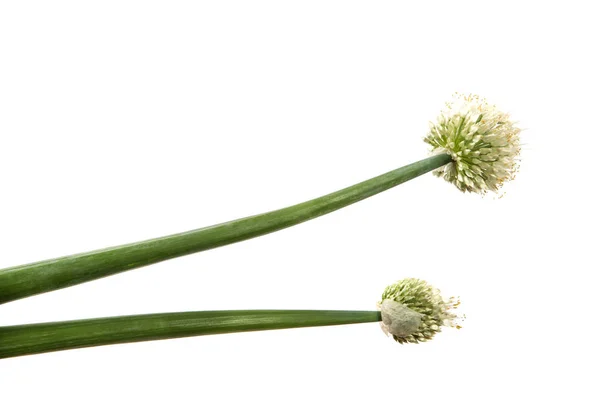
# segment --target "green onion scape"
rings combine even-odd
[[[453,298],[443,300],[438,291],[422,280],[408,278],[389,286],[383,293],[381,311],[311,310],[247,310],[186,312],[138,315],[32,324],[0,327],[0,359],[5,358],[86,347],[195,336],[255,331],[365,323],[380,321],[384,332],[392,334],[394,339],[400,343],[415,343],[431,339],[443,326],[458,327],[454,321],[458,317],[449,310],[458,306]]]
[[[432,146],[432,156],[330,194],[289,207],[191,231],[120,246],[33,263],[0,270],[0,304],[26,297],[75,285],[174,258],[246,240],[299,224],[342,208],[384,191],[431,171],[457,186],[462,191],[482,193],[498,190],[504,182],[513,178],[518,167],[519,143],[519,130],[509,119],[508,114],[501,112],[476,96],[457,96],[453,103],[448,103],[448,109],[442,113],[424,140]]]

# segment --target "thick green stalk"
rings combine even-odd
[[[206,311],[139,315],[24,325],[0,327],[0,359],[5,358],[78,348],[115,344],[195,336],[254,331],[376,322],[381,320],[381,313],[376,311],[286,310],[242,310],[238,311]]]
[[[334,211],[379,193],[433,170],[450,162],[451,156],[443,154],[430,157],[338,191],[297,205],[200,229],[135,243],[4,269],[0,270],[0,304],[26,297],[90,281],[169,259],[249,239],[289,227]]]

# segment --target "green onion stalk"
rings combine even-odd
[[[252,310],[206,311],[152,314],[30,324],[0,327],[0,359],[49,352],[106,345],[197,336],[256,331],[380,322],[386,334],[390,334],[400,343],[415,343],[429,340],[440,330],[442,325],[458,327],[455,322],[457,316],[448,310],[458,307],[458,302],[452,298],[444,300],[437,290],[422,280],[410,278],[396,282],[385,289],[377,311],[319,310]]]
[[[102,278],[159,262],[250,239],[296,225],[329,213],[362,200],[452,162],[452,158],[447,154],[438,154],[330,194],[285,208],[190,231],[134,243],[4,269],[0,269],[0,304]]]

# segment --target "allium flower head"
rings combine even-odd
[[[384,290],[381,302],[377,304],[382,313],[382,328],[386,334],[391,334],[398,343],[416,343],[431,340],[436,333],[440,332],[442,326],[461,328],[457,323],[458,316],[452,312],[460,303],[458,299],[453,298],[443,299],[438,289],[434,288],[425,281],[414,278],[408,278],[399,281],[389,286]]]
[[[509,119],[509,115],[500,111],[494,106],[475,95],[463,95],[455,94],[453,101],[446,104],[447,108],[438,118],[437,123],[430,123],[430,131],[424,141],[432,146],[433,154],[447,153],[452,157],[454,161],[433,172],[437,176],[441,176],[458,187],[462,191],[475,192],[484,194],[488,191],[497,192],[504,182],[513,179],[518,169],[518,157],[520,153],[519,128]]]

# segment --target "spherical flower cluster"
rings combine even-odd
[[[497,108],[475,95],[463,95],[455,94],[454,101],[447,103],[447,108],[438,118],[437,123],[430,123],[430,131],[423,140],[431,145],[433,154],[447,153],[454,161],[433,172],[452,183],[462,191],[475,192],[483,194],[489,191],[497,192],[506,181],[513,179],[518,169],[518,158],[520,151],[519,128],[509,119],[509,115],[496,109]]]
[[[442,326],[461,328],[457,323],[458,316],[452,312],[460,303],[458,299],[452,298],[444,300],[438,290],[429,285],[426,281],[414,278],[408,278],[399,281],[387,287],[382,296],[382,301],[377,304],[382,314],[381,326],[386,334],[391,334],[398,343],[416,343],[431,340],[436,333],[440,332]]]

